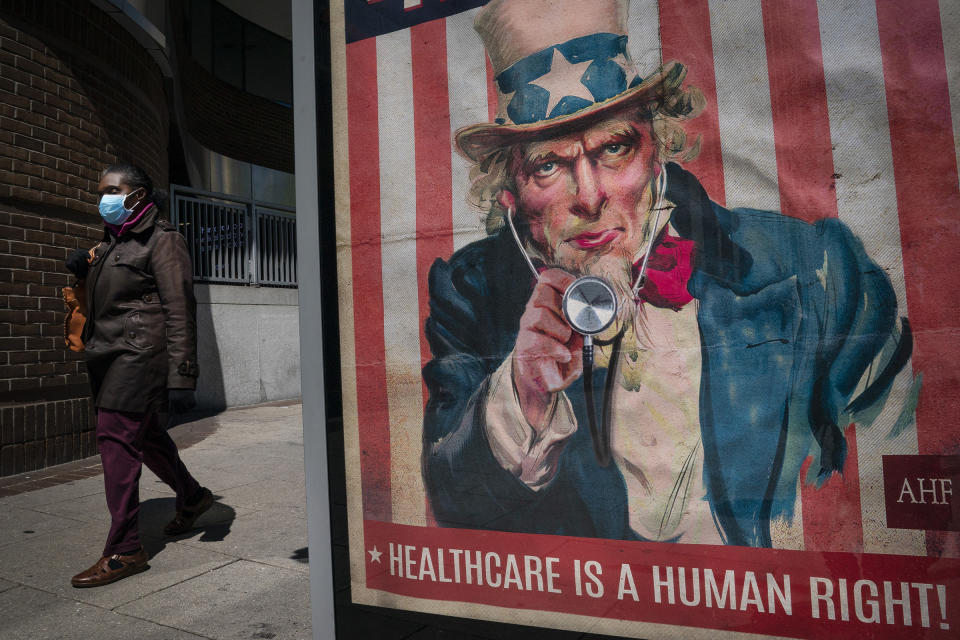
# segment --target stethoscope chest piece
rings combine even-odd
[[[613,374],[608,378],[605,392],[602,423],[598,425],[593,390],[594,336],[606,330],[616,319],[618,307],[618,300],[615,290],[606,280],[595,276],[583,276],[574,281],[566,290],[561,302],[562,312],[572,329],[583,336],[583,362],[584,391],[588,414],[588,421],[597,459],[600,465],[607,466],[610,459],[610,412],[609,408],[612,388],[610,384]],[[614,341],[614,355],[619,345],[619,335]]]
[[[593,336],[607,329],[613,322],[617,314],[617,296],[612,286],[604,279],[594,276],[583,276],[574,281],[566,290],[562,299],[561,307],[566,320],[573,329],[584,336]]]

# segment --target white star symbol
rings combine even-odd
[[[375,562],[380,563],[380,557],[382,556],[382,552],[378,551],[375,545],[373,549],[368,551],[371,557],[371,562]]]
[[[595,100],[589,89],[581,83],[581,79],[587,68],[592,64],[592,60],[585,61],[580,63],[570,63],[560,51],[554,48],[550,71],[534,80],[530,81],[531,84],[541,87],[549,92],[548,105],[546,111],[547,118],[556,105],[566,96],[580,97],[591,102]]]

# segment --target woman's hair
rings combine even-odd
[[[152,180],[145,170],[139,166],[129,163],[117,163],[109,166],[101,172],[101,177],[111,173],[118,173],[123,177],[122,181],[128,185],[134,190],[142,188],[146,191],[145,200],[153,202],[158,208],[163,209],[167,198],[166,193],[160,190],[155,188]]]
[[[650,122],[652,138],[657,148],[657,157],[660,162],[688,162],[696,157],[701,149],[699,136],[689,146],[682,121],[698,116],[705,105],[703,95],[697,87],[681,87],[685,72],[680,64],[674,66],[675,71],[664,80],[661,91],[652,100],[633,109],[633,115],[639,122]],[[502,190],[516,191],[515,177],[523,157],[523,144],[517,144],[509,147],[493,150],[470,168],[469,178],[471,184],[467,194],[467,202],[483,213],[487,234],[493,234],[503,225],[506,212],[497,199]],[[552,130],[549,137],[574,132],[578,128]],[[596,123],[595,119],[589,118],[577,127],[581,128]]]

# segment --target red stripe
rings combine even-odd
[[[355,346],[361,481],[364,517],[373,520],[392,521],[389,420],[385,363],[380,210],[376,39],[372,38],[346,45],[351,225],[351,245]]]
[[[820,36],[816,2],[808,0],[762,0],[762,5],[780,198],[782,213],[810,221],[838,215],[833,174],[834,170]]]
[[[813,459],[808,457],[801,469],[801,489],[804,550],[809,551],[863,552],[862,518],[856,433],[852,423],[846,430],[847,456],[842,474],[834,474],[819,488],[804,482]]]
[[[834,170],[819,26],[816,3],[805,0],[762,0],[762,5],[780,198],[782,213],[809,221],[838,216],[833,175]],[[835,476],[819,489],[804,486],[801,492],[805,545],[806,549],[860,551],[863,543],[855,433],[852,427],[847,430],[848,452],[844,476]]]
[[[960,454],[960,388],[956,360],[960,347],[960,333],[956,330],[960,307],[960,272],[955,268],[958,263],[956,222],[960,204],[960,192],[938,1],[934,0],[914,0],[909,3],[880,0],[876,5],[884,75],[909,315],[915,339],[913,367],[924,379],[916,414],[920,454]],[[960,556],[960,534],[927,535],[929,553]]]
[[[699,157],[687,165],[698,177],[712,199],[721,205],[725,205],[725,194],[720,132],[709,7],[708,0],[660,0],[660,21],[662,56],[664,61],[675,60],[682,62],[688,69],[687,84],[698,87],[706,99],[706,106],[702,114],[686,125],[688,140],[692,142],[699,134],[703,140]]]
[[[451,144],[447,69],[445,20],[437,20],[411,27],[412,80],[413,84],[416,182],[416,255],[419,302],[419,327],[423,327],[429,313],[428,275],[430,267],[437,258],[447,258],[453,253],[453,244]],[[430,360],[430,348],[422,334],[420,343],[422,366]]]
[[[417,228],[417,266],[420,327],[424,327],[429,311],[428,274],[433,261],[438,258],[447,258],[453,253],[452,182],[450,120],[445,19],[414,26],[411,30],[411,47],[414,105],[414,127],[416,166],[426,168],[416,174]],[[431,354],[426,338],[421,334],[420,344],[422,365],[429,361]],[[436,526],[429,500],[424,498],[427,525]],[[423,400],[425,404],[428,396],[424,384]]]
[[[494,73],[489,57],[485,55],[487,87],[488,93],[488,111],[489,121],[492,122],[496,119],[498,104],[498,95]]]

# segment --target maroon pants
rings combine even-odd
[[[106,499],[112,522],[103,554],[105,556],[137,550],[140,546],[138,522],[139,504],[139,481],[143,463],[176,492],[176,509],[183,508],[185,500],[199,490],[199,485],[182,463],[175,444],[154,413],[140,414],[98,409],[96,431],[98,448],[103,466]]]

